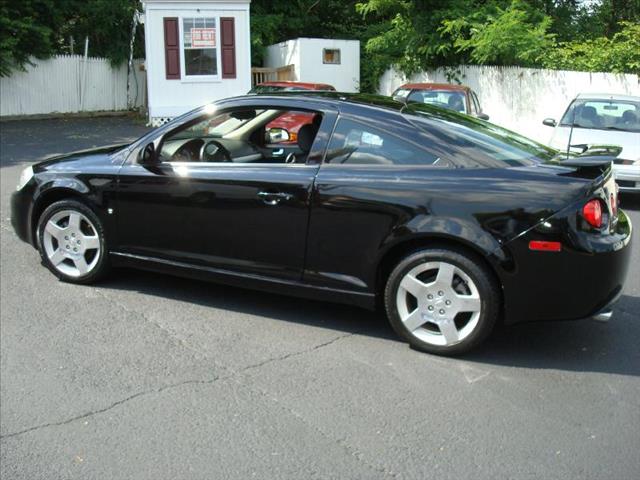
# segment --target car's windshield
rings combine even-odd
[[[573,126],[579,128],[626,131],[629,132],[640,132],[640,102],[636,102],[629,100],[590,99],[586,100],[577,100],[572,103],[565,113],[560,123],[561,126]]]
[[[466,103],[464,93],[458,91],[436,90],[413,90],[407,97],[407,101],[432,105],[452,110],[463,113],[467,113]]]
[[[558,158],[557,151],[510,131],[489,123],[471,117],[424,105],[412,105],[403,112],[409,114],[407,118],[424,132],[424,142],[439,146],[442,150],[441,157],[448,158],[460,165],[467,166],[474,166],[497,167],[531,165],[544,162]]]

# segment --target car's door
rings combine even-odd
[[[230,161],[175,161],[165,158],[155,164],[140,164],[136,151],[120,171],[117,209],[118,231],[117,249],[121,252],[240,272],[254,273],[288,279],[299,279],[303,268],[311,189],[318,169],[318,162],[313,160],[323,154],[336,114],[325,110],[320,128],[307,158],[294,163],[266,163],[256,153],[245,152]],[[163,142],[170,143],[170,132],[154,140],[161,150]],[[222,139],[230,149],[243,148],[234,146],[243,141]],[[253,107],[244,103],[239,108]]]
[[[341,114],[334,129],[323,164],[316,178],[304,276],[306,282],[369,294],[375,290],[375,273],[377,254],[391,235],[406,235],[407,229],[403,224],[417,208],[427,214],[433,192],[440,188],[455,190],[455,184],[450,176],[452,164],[445,149],[424,147],[434,138],[389,114],[368,120]]]

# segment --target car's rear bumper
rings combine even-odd
[[[562,250],[558,252],[529,250],[529,241],[539,239],[540,231],[528,232],[510,243],[506,249],[513,260],[501,273],[505,303],[505,324],[542,320],[573,320],[593,317],[610,308],[620,295],[628,272],[631,251],[632,225],[626,214],[620,210],[615,230],[605,235],[590,234],[569,236],[562,239]]]
[[[616,182],[618,185],[620,191],[629,192],[640,192],[640,167],[633,165],[614,165],[614,171]]]

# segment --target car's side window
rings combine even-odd
[[[277,145],[277,144],[288,145],[293,145],[297,144],[298,138],[298,134],[301,128],[308,124],[312,124],[319,121],[322,117],[316,117],[316,114],[310,112],[290,110],[283,113],[266,125],[266,140],[268,144]]]
[[[297,111],[286,108],[263,108],[259,109],[244,107],[234,110],[204,115],[168,133],[162,138],[159,154],[161,162],[254,163],[305,163],[322,121],[322,113],[310,111]]]
[[[337,124],[330,142],[325,160],[326,163],[337,164],[401,165],[436,165],[441,160],[438,156],[414,143],[365,124],[347,119],[341,117]]]

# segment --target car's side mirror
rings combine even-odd
[[[551,118],[545,118],[542,123],[544,125],[552,127],[556,127],[557,123],[556,123],[555,119]]]
[[[156,163],[157,158],[155,148],[154,142],[150,142],[152,143],[147,144],[141,152],[139,160],[141,164],[147,165],[151,165]]]
[[[267,130],[265,140],[267,144],[274,144],[284,142],[290,140],[290,134],[286,129],[274,127]]]
[[[477,116],[477,118],[487,121],[488,121],[490,117],[486,113],[480,112]]]

